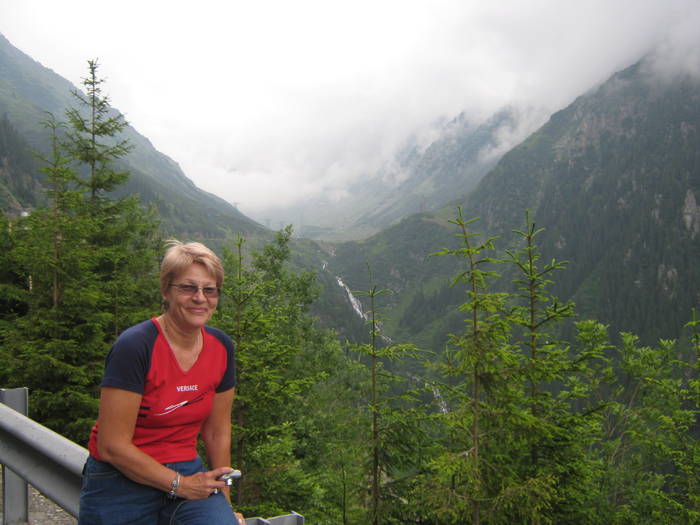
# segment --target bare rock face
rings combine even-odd
[[[694,192],[690,189],[687,189],[686,195],[682,212],[683,220],[685,227],[691,234],[691,238],[695,239],[696,235],[700,232],[700,206],[698,206]]]

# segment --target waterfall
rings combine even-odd
[[[351,304],[353,309],[363,320],[367,321],[368,319],[367,315],[363,311],[361,302],[354,296],[352,292],[343,281],[341,277],[336,276],[336,279],[340,287],[342,287],[345,291]]]

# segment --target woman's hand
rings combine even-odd
[[[220,476],[233,470],[231,467],[221,467],[206,472],[202,472],[189,476],[182,477],[177,491],[177,496],[186,499],[204,499],[216,493],[228,485],[224,482],[217,479]]]
[[[238,520],[239,525],[245,525],[245,520],[242,514],[241,513],[235,512],[235,515]]]

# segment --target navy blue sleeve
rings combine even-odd
[[[155,341],[158,336],[158,330],[152,321],[148,320],[131,327],[124,331],[117,339],[113,345],[106,359],[104,375],[100,386],[117,388],[143,394],[146,377],[150,367],[152,353]]]
[[[226,369],[221,381],[217,387],[215,392],[220,393],[226,391],[232,388],[236,385],[236,376],[235,353],[233,341],[231,340],[229,336],[219,329],[207,326],[206,330],[220,341],[226,349],[227,355],[227,364]]]

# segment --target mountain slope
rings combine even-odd
[[[536,112],[507,107],[482,122],[473,122],[463,113],[439,128],[433,140],[424,146],[410,140],[386,168],[350,186],[343,198],[320,197],[298,206],[277,210],[270,216],[276,220],[285,216],[289,222],[294,222],[300,235],[308,237],[329,240],[343,240],[365,238],[395,224],[405,217],[413,213],[438,209],[458,196],[469,192],[494,165],[507,148],[503,145],[523,138],[523,128],[533,130],[533,122],[543,122]]]
[[[222,199],[198,188],[188,179],[174,161],[156,150],[148,140],[131,127],[127,127],[123,135],[134,147],[131,153],[122,160],[122,167],[130,172],[130,178],[122,191],[128,193],[138,193],[144,202],[156,204],[163,220],[163,230],[168,233],[175,233],[189,237],[220,238],[225,236],[227,230],[252,235],[267,235],[267,229],[242,214],[233,206]],[[7,39],[0,34],[0,117],[5,117],[21,137],[34,149],[43,150],[47,143],[47,134],[41,123],[50,111],[57,119],[62,119],[66,109],[75,104],[70,92],[75,88],[69,82],[13,47]],[[26,206],[34,204],[15,196],[17,201]],[[41,184],[41,177],[35,173],[36,184]]]
[[[413,213],[437,210],[461,195],[465,195],[474,189],[483,176],[495,165],[505,151],[501,143],[505,135],[511,141],[516,140],[523,127],[531,126],[531,117],[513,107],[506,107],[478,126],[471,124],[462,113],[446,126],[440,137],[422,152],[413,149],[402,163],[404,169],[408,174],[405,180],[356,221],[356,226],[388,226]]]
[[[625,70],[558,113],[520,145],[507,153],[471,194],[460,201],[466,218],[481,217],[473,228],[486,234],[501,236],[497,246],[504,248],[515,239],[510,230],[523,227],[525,210],[529,209],[537,225],[547,229],[540,239],[544,259],[570,260],[569,268],[556,276],[556,294],[562,299],[574,299],[581,317],[593,317],[611,326],[612,331],[630,330],[649,342],[661,337],[677,337],[700,300],[700,206],[700,82],[692,76],[658,78],[646,60]],[[431,258],[422,260],[416,274],[408,271],[417,261],[405,256],[403,239],[421,222],[420,235],[425,238],[425,253],[441,249],[450,230],[445,220],[455,212],[447,209],[435,214],[424,214],[403,222],[395,228],[346,249],[359,252],[351,258],[391,265],[386,282],[377,280],[380,286],[395,287],[396,293],[389,303],[392,335],[399,337],[409,336],[440,349],[447,327],[460,325],[451,317],[455,304],[464,300],[464,296],[451,295],[445,286],[429,285],[435,282],[447,283],[450,277]],[[361,281],[360,270],[337,257],[332,268],[352,285]]]
[[[700,197],[700,81],[690,76],[663,79],[654,74],[648,62],[642,62],[614,76],[595,92],[581,98],[557,115],[538,133],[506,157],[469,201],[469,208],[482,217],[487,228],[500,232],[518,223],[517,211],[528,207],[534,211],[537,222],[547,228],[545,256],[572,261],[559,280],[558,293],[577,302],[581,312],[608,322],[617,330],[631,330],[647,340],[677,336],[699,300],[700,271],[695,263],[700,255],[700,210],[696,204]]]

